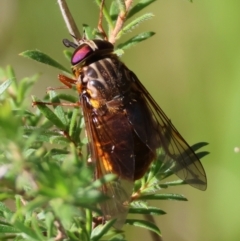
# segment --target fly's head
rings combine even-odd
[[[105,40],[96,39],[92,40],[88,40],[84,39],[79,40],[78,45],[65,39],[64,38],[63,42],[66,47],[71,47],[75,48],[75,50],[72,55],[71,61],[73,73],[77,77],[79,76],[83,67],[95,62],[108,56],[110,56],[114,55],[114,46],[109,42]]]

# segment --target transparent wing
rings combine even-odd
[[[134,168],[134,161],[132,128],[122,110],[116,110],[113,112],[109,111],[102,115],[88,110],[86,106],[86,102],[83,98],[82,102],[84,115],[89,143],[91,158],[96,167],[95,177],[99,178],[109,173],[113,173],[117,175],[117,179],[114,181],[102,186],[102,190],[110,199],[100,204],[102,211],[106,219],[114,218],[118,218],[114,226],[120,228],[124,223],[128,212],[129,204],[133,188]]]
[[[133,87],[138,94],[140,101],[145,104],[151,113],[152,124],[144,134],[140,128],[136,129],[135,130],[140,138],[144,142],[153,150],[155,149],[157,145],[162,148],[164,152],[166,157],[164,162],[168,164],[173,172],[181,179],[190,185],[196,188],[201,190],[205,190],[207,186],[207,181],[205,172],[203,167],[198,157],[187,143],[179,133],[165,114],[133,72],[131,72],[133,83]],[[130,111],[128,114],[131,122],[134,127],[138,120],[132,115],[135,111]]]

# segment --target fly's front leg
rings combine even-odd
[[[58,75],[58,78],[60,82],[64,84],[63,86],[55,87],[49,87],[47,88],[47,92],[51,91],[52,90],[71,89],[72,89],[73,86],[77,86],[77,81],[66,76],[62,75]],[[51,102],[33,101],[32,104],[33,107],[37,105],[45,105],[58,106],[62,106],[79,107],[80,106],[80,102],[72,103],[67,103],[61,102],[57,103]]]
[[[58,78],[60,82],[64,84],[63,86],[55,87],[49,87],[47,88],[47,92],[53,90],[69,89],[72,89],[73,84],[75,86],[77,83],[78,82],[74,79],[72,79],[64,75],[58,75]]]

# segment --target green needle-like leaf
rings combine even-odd
[[[24,102],[22,101],[25,101],[25,98],[26,94],[29,90],[34,84],[38,79],[39,78],[39,74],[35,74],[35,75],[29,78],[25,78],[21,80],[21,81],[18,85],[17,98],[16,98],[17,100],[16,101],[18,105]]]
[[[72,136],[73,136],[75,127],[77,122],[77,118],[79,113],[79,109],[76,109],[76,107],[73,111],[72,117],[70,122],[69,129],[69,135]]]
[[[89,25],[85,24],[83,26],[85,37],[86,35],[86,39],[94,39],[95,38],[94,31]]]
[[[5,92],[7,88],[11,85],[12,81],[13,80],[9,79],[7,80],[0,85],[0,96],[3,92],[4,94],[4,90]]]
[[[177,194],[151,194],[149,195],[143,195],[139,197],[139,200],[173,200],[184,201],[188,201],[183,195]]]
[[[211,152],[205,151],[200,152],[196,153],[197,157],[200,159],[201,159],[205,156],[209,154]]]
[[[118,39],[125,33],[130,31],[137,27],[139,24],[147,20],[151,19],[154,15],[151,13],[146,13],[139,17],[134,20],[128,24],[118,33],[117,38]]]
[[[41,241],[38,236],[32,228],[28,227],[22,223],[18,221],[16,221],[15,220],[14,225],[23,235],[23,236],[27,238],[26,240],[39,241]]]
[[[9,77],[7,78],[12,80],[12,84],[11,89],[12,87],[14,91],[17,92],[17,88],[18,84],[16,77],[15,72],[12,66],[10,65],[8,65],[6,69],[6,76]]]
[[[72,73],[69,70],[64,67],[59,63],[55,60],[46,54],[38,50],[28,50],[18,54],[21,56],[29,58],[34,60],[51,66],[66,72],[68,73]]]
[[[73,52],[72,54],[72,51],[68,50],[64,50],[63,53],[65,57],[67,60],[68,62],[69,60],[69,64],[70,63],[72,56]]]
[[[141,207],[132,207],[129,209],[129,213],[136,214],[152,215],[163,215],[167,213],[162,210],[158,208],[154,207],[145,207],[147,208]]]
[[[140,11],[145,8],[152,3],[156,1],[157,0],[140,0],[129,12],[127,18],[128,19],[132,17],[134,15]]]
[[[161,232],[159,228],[154,224],[150,222],[145,220],[131,219],[127,219],[125,223],[128,224],[138,227],[146,228],[147,229],[154,232],[160,236],[161,236]]]
[[[3,213],[5,212],[11,214],[12,214],[12,211],[2,202],[0,202],[0,217],[4,217]]]
[[[36,97],[32,97],[33,102],[38,102],[37,106],[39,110],[43,113],[45,117],[55,125],[61,130],[65,130],[66,128],[66,126],[64,124],[52,110],[48,107],[47,106],[43,101],[41,104],[41,101],[36,99],[34,98]]]
[[[118,16],[119,10],[118,6],[116,1],[112,1],[109,12],[111,18],[113,22],[115,22]]]
[[[48,94],[49,92],[50,99],[52,103],[56,103],[58,105],[54,106],[53,105],[54,111],[54,112],[64,125],[67,126],[68,124],[68,122],[65,116],[65,113],[62,106],[61,107],[60,98],[59,100],[58,96],[55,91],[49,91]]]
[[[172,186],[179,186],[185,184],[187,184],[182,180],[175,180],[177,181],[165,182],[166,183],[159,185],[163,188],[166,188]],[[167,185],[166,186],[166,187],[163,186]]]
[[[197,143],[191,146],[191,147],[195,152],[201,148],[208,145],[210,143],[204,142],[200,142],[198,143]]]
[[[62,136],[53,136],[49,138],[49,142],[53,144],[59,144],[66,145],[70,143],[70,141],[66,138]]]
[[[107,222],[106,223],[106,224],[102,226],[103,225],[100,225],[94,229],[93,230],[91,236],[91,241],[96,241],[100,240],[101,237],[106,234],[111,227],[112,227],[116,220],[111,220]]]
[[[0,223],[0,234],[9,233],[19,233],[20,231],[14,227],[13,228],[10,224],[6,224]]]
[[[119,44],[117,47],[117,49],[121,49],[124,50],[129,48],[145,40],[146,40],[154,35],[156,33],[149,31],[151,32],[145,32],[137,35],[123,43]]]

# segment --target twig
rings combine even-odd
[[[70,34],[70,35],[74,36],[74,42],[78,43],[77,39],[78,40],[81,39],[81,35],[74,20],[70,11],[65,0],[58,0],[57,2],[58,4],[62,15],[67,28]]]
[[[98,29],[100,33],[102,33],[103,36],[105,40],[107,40],[107,36],[105,31],[104,30],[102,25],[103,13],[104,4],[105,0],[102,0],[100,6],[100,11],[98,25]]]
[[[149,231],[149,232],[151,236],[151,240],[154,241],[163,241],[162,237],[157,234],[153,232]],[[151,215],[144,215],[144,217],[146,220],[155,224],[156,223],[154,219]]]
[[[114,29],[112,30],[110,34],[109,41],[110,42],[113,44],[116,42],[117,38],[117,36],[120,31],[123,27],[125,21],[128,13],[133,2],[133,0],[125,0],[126,11],[123,12],[123,11],[119,13]]]
[[[56,241],[60,241],[66,238],[67,236],[65,232],[64,228],[59,220],[55,220],[54,223],[55,227],[56,225],[57,231],[57,236],[53,239]]]

